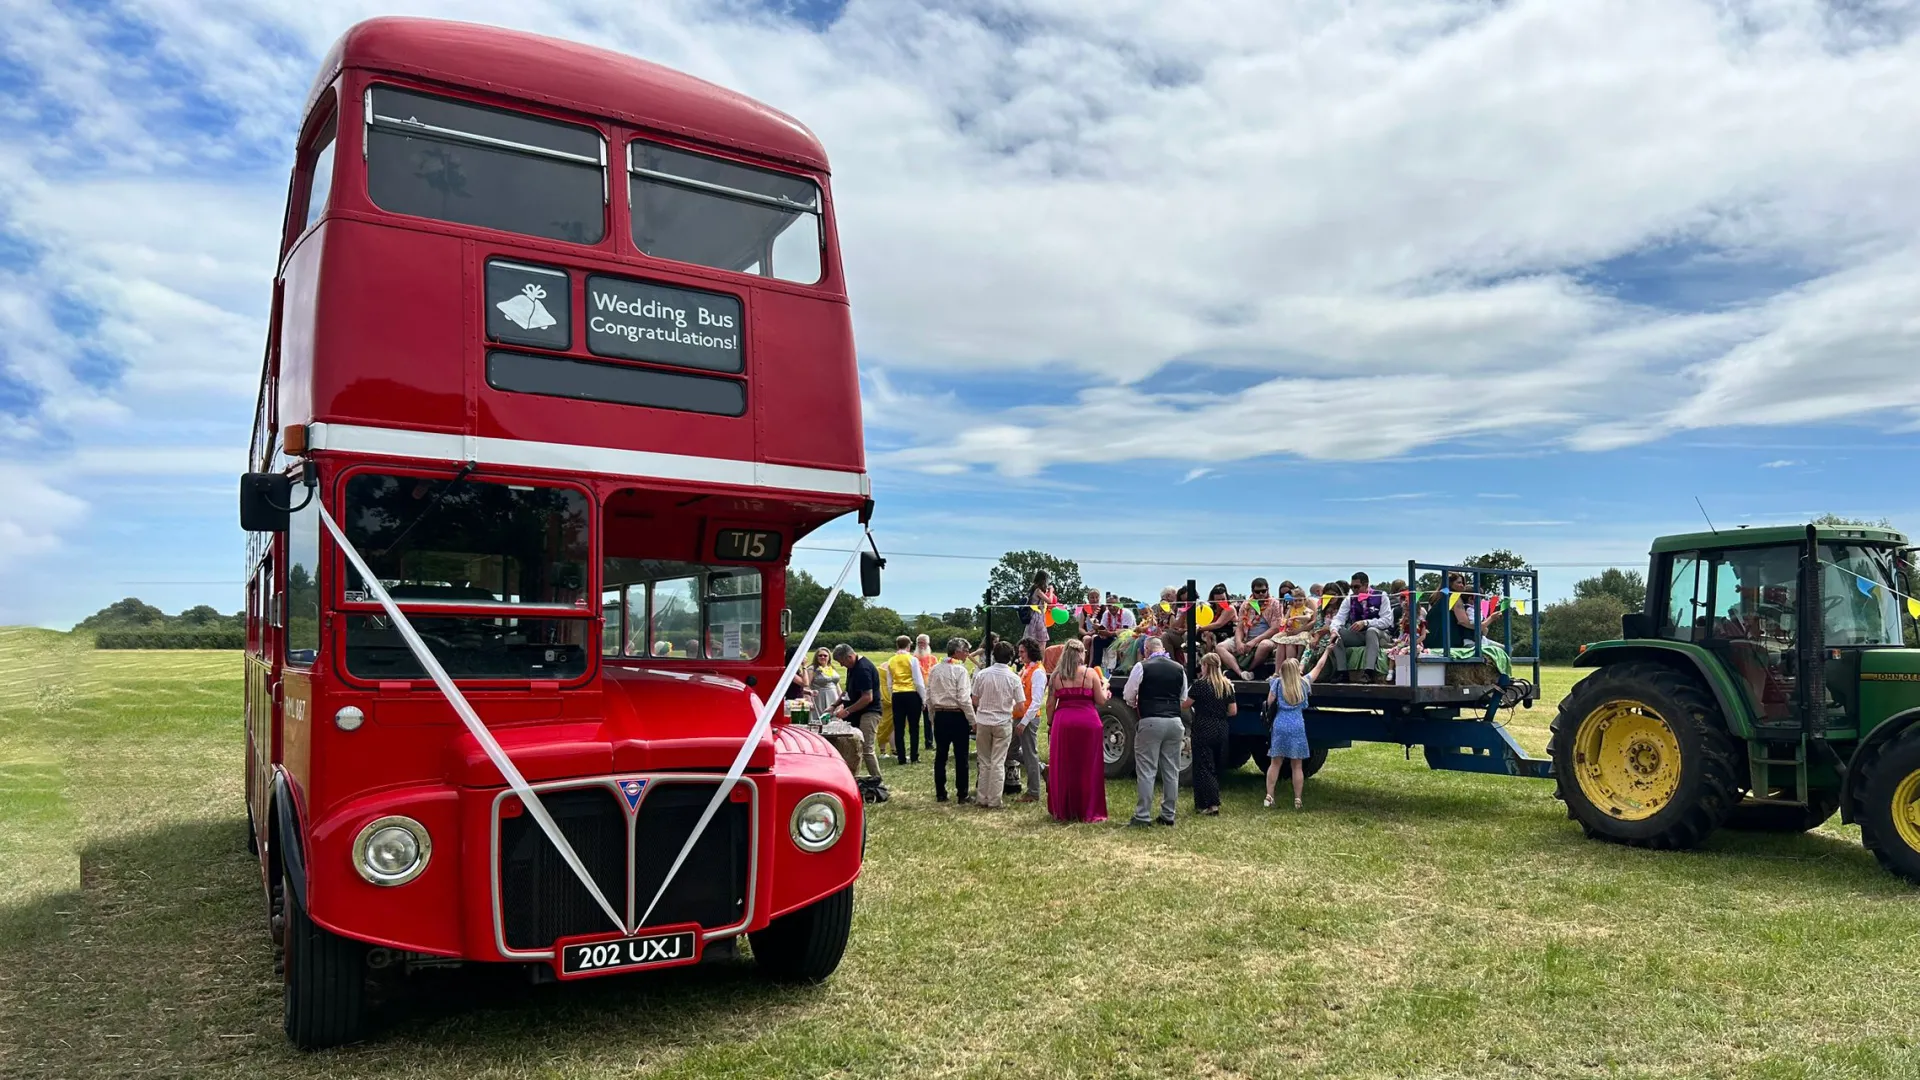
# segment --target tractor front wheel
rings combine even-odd
[[[1866,764],[1859,782],[1860,800],[1855,818],[1860,822],[1863,843],[1885,869],[1920,885],[1920,728],[1911,728],[1889,743]]]
[[[1659,664],[1625,663],[1601,669],[1580,682],[1562,703],[1552,728],[1551,749],[1560,797],[1589,837],[1635,846],[1662,849],[1694,847],[1721,825],[1741,796],[1735,743],[1712,696],[1692,679]]]

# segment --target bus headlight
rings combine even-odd
[[[393,886],[411,881],[424,871],[431,855],[431,839],[425,827],[413,819],[401,815],[378,818],[363,828],[355,840],[352,855],[355,868],[364,879],[376,885]]]
[[[845,816],[841,799],[830,793],[818,792],[801,799],[791,816],[790,831],[794,843],[804,851],[819,852],[829,849],[840,839],[845,827]]]

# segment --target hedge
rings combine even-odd
[[[129,630],[99,631],[94,642],[97,649],[221,650],[241,650],[246,646],[246,631],[234,629],[217,629],[213,630]]]

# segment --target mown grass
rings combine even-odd
[[[1253,772],[1232,776],[1219,819],[1184,818],[1174,831],[1053,825],[1032,805],[995,813],[931,802],[929,765],[888,769],[896,798],[876,810],[852,948],[833,981],[805,991],[765,986],[743,965],[536,990],[474,972],[445,977],[391,1003],[375,1042],[315,1056],[288,1051],[279,1034],[279,989],[242,830],[239,659],[232,654],[90,652],[56,635],[0,630],[0,1075],[13,1076],[617,1077],[654,1076],[1756,1077],[1765,1079],[1920,1076],[1920,895],[1880,873],[1847,827],[1787,838],[1720,834],[1700,853],[1647,853],[1584,841],[1542,782],[1430,772],[1392,746],[1337,751],[1308,791],[1308,811],[1262,811]],[[1536,709],[1513,724],[1523,744],[1543,747],[1548,710]],[[1565,692],[1573,673],[1552,672],[1549,697]],[[1112,784],[1111,804],[1129,805],[1131,785]]]

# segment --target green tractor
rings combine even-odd
[[[1804,832],[1835,814],[1861,827],[1864,844],[1887,870],[1920,884],[1920,649],[1910,648],[1915,568],[1906,537],[1885,528],[1798,526],[1733,530],[1663,537],[1653,544],[1645,610],[1624,617],[1621,639],[1586,646],[1575,664],[1593,669],[1561,704],[1550,741],[1559,797],[1589,837],[1649,848],[1691,848],[1719,827]]]

